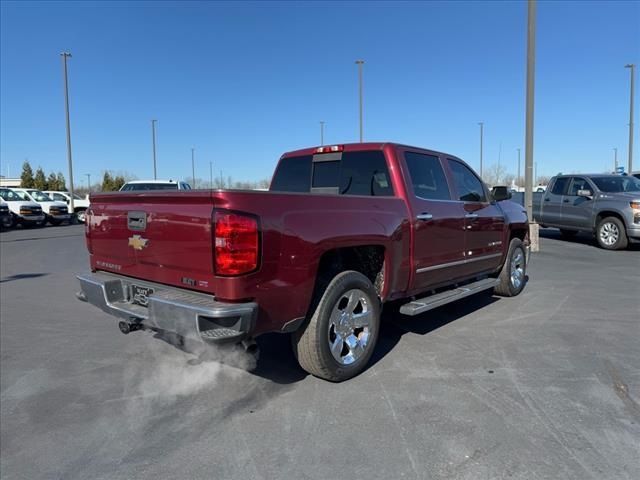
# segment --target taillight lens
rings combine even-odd
[[[223,276],[234,276],[249,273],[257,269],[259,257],[259,232],[257,219],[253,217],[234,213],[216,212],[214,216],[215,226],[214,248],[215,256],[215,274]]]

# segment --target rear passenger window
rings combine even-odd
[[[410,175],[415,196],[423,199],[442,200],[451,200],[450,193],[445,174],[440,161],[438,157],[433,155],[421,154],[413,152],[405,152],[405,158]]]
[[[562,177],[556,179],[551,193],[555,195],[563,195],[567,185],[569,178],[567,177]]]
[[[484,189],[480,180],[470,169],[460,162],[448,158],[448,160],[458,194],[458,199],[462,201],[471,202],[486,202],[486,198]]]

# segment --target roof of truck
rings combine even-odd
[[[384,141],[386,142],[374,142],[352,143],[341,143],[322,145],[296,150],[290,151],[283,154],[281,158],[295,156],[312,155],[318,153],[318,149],[322,147],[328,147],[335,146],[342,147],[343,151],[381,150],[386,146],[393,146],[427,151],[438,154],[443,154],[458,158],[455,155],[430,149],[425,147],[419,147],[393,142]]]

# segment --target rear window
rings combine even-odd
[[[178,185],[175,183],[137,183],[135,184],[126,184],[122,187],[121,191],[141,191],[164,190],[178,190]]]
[[[342,195],[382,196],[393,196],[393,191],[384,153],[380,151],[362,151],[360,152],[346,152],[342,154],[341,159],[323,161],[322,155],[318,155],[314,161],[313,156],[290,157],[283,159],[280,163],[272,181],[270,190],[284,192],[310,192],[311,188],[328,189],[333,189]]]

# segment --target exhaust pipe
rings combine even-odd
[[[241,343],[246,353],[253,355],[257,355],[259,351],[259,348],[257,344],[253,338],[248,338],[250,339],[243,340]]]
[[[125,335],[131,332],[144,329],[144,327],[140,321],[136,319],[132,321],[126,322],[128,321],[119,321],[118,326],[119,330]]]

